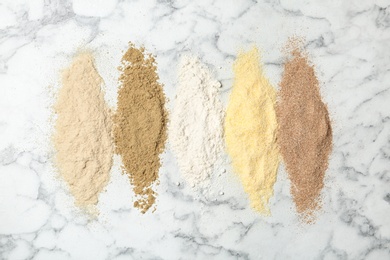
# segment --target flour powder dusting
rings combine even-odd
[[[214,79],[207,67],[200,62],[198,58],[191,56],[184,56],[181,61],[179,68],[178,88],[174,108],[171,116],[171,120],[169,130],[169,136],[172,149],[177,159],[181,172],[189,184],[194,188],[204,187],[209,182],[209,178],[223,150],[223,117],[224,119],[223,107],[218,97],[219,90],[221,83]]]
[[[259,62],[259,52],[257,48],[253,48],[249,51],[240,53],[237,58],[234,64],[234,80],[232,93],[231,93],[226,114],[225,129],[225,135],[227,150],[231,158],[234,169],[240,178],[244,188],[245,192],[247,192],[251,201],[251,206],[264,215],[270,215],[270,210],[268,204],[273,194],[273,187],[276,180],[279,161],[279,152],[276,142],[277,122],[275,108],[276,96],[276,92],[265,76],[263,68]]]
[[[88,53],[82,53],[76,57],[70,67],[64,70],[62,74],[62,86],[59,91],[57,100],[54,107],[57,117],[53,139],[54,146],[56,150],[55,161],[61,177],[65,180],[69,187],[70,191],[74,197],[76,205],[86,209],[94,210],[93,207],[98,201],[98,195],[104,189],[108,182],[110,177],[109,173],[112,165],[113,145],[111,132],[112,124],[110,117],[110,112],[104,100],[104,95],[101,90],[102,79],[95,68],[92,55]]]
[[[162,84],[159,83],[159,77],[157,73],[157,66],[154,56],[146,53],[144,47],[136,48],[131,42],[129,48],[122,57],[121,75],[119,79],[121,85],[118,92],[117,110],[114,117],[114,137],[116,148],[116,152],[121,155],[122,159],[124,172],[129,176],[136,198],[134,205],[137,208],[143,213],[147,212],[155,204],[157,194],[154,189],[153,186],[158,184],[159,169],[161,165],[159,155],[164,150],[166,137],[167,114],[165,108],[165,97]]]
[[[329,115],[326,104],[322,100],[320,93],[320,85],[316,75],[315,69],[308,57],[307,53],[302,49],[303,43],[301,39],[297,38],[290,38],[287,44],[286,49],[289,55],[284,64],[284,70],[280,84],[279,100],[277,104],[277,113],[279,126],[278,139],[281,151],[291,183],[291,192],[298,212],[302,221],[308,223],[315,222],[317,210],[321,208],[322,204],[321,197],[321,191],[324,185],[325,173],[328,167],[328,161],[332,148],[332,129]]]

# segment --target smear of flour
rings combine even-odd
[[[57,100],[54,106],[54,110],[57,116],[53,138],[54,146],[56,150],[55,161],[61,176],[67,183],[70,191],[74,197],[76,205],[93,213],[95,210],[94,206],[97,204],[99,195],[103,190],[107,184],[110,178],[110,170],[112,165],[113,145],[111,130],[112,124],[110,117],[110,111],[104,100],[104,94],[101,90],[101,86],[103,82],[95,67],[93,55],[89,53],[82,53],[75,57],[71,65],[62,72],[62,86],[59,91]]]
[[[121,86],[118,91],[117,109],[114,118],[114,138],[117,153],[121,155],[125,172],[129,176],[136,198],[133,206],[140,209],[143,214],[150,209],[155,204],[157,194],[153,188],[153,185],[158,184],[159,170],[161,165],[159,156],[164,150],[166,138],[166,130],[167,114],[165,110],[165,97],[162,86],[159,81],[155,59],[152,55],[145,53],[144,47],[136,48],[131,42],[129,48],[122,58],[122,65],[120,69],[122,73],[119,79]]]
[[[259,62],[260,58],[259,52],[257,48],[253,48],[247,52],[241,52],[238,56],[234,64],[234,79],[233,88],[230,96],[226,114],[225,129],[225,137],[227,150],[232,160],[232,164],[235,171],[239,176],[245,190],[248,194],[251,201],[251,206],[264,215],[270,215],[270,211],[268,203],[274,192],[273,187],[276,181],[279,162],[279,151],[276,142],[277,122],[275,110],[276,95],[276,91],[270,84],[264,73],[264,69]]]
[[[177,159],[180,170],[186,180],[190,186],[196,189],[204,187],[209,183],[210,177],[224,149],[223,132],[223,122],[224,116],[223,107],[218,97],[219,90],[221,83],[214,79],[206,66],[202,64],[198,58],[193,56],[184,56],[181,60],[179,67],[178,89],[169,127],[169,136],[172,149]]]

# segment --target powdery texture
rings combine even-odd
[[[310,65],[306,56],[299,49],[302,40],[298,39],[293,39],[286,45],[290,52],[291,56],[285,63],[281,82],[280,99],[277,104],[277,110],[278,122],[280,126],[278,137],[278,141],[281,151],[291,183],[291,192],[298,212],[301,216],[303,221],[308,222],[313,221],[314,213],[320,206],[319,196],[324,184],[323,181],[325,172],[328,166],[328,158],[332,148],[332,131],[329,117],[326,105],[322,102],[319,89],[319,84],[315,74],[314,68]]]
[[[143,214],[155,203],[156,198],[156,194],[152,187],[158,179],[160,164],[159,154],[163,151],[166,139],[166,134],[167,114],[164,107],[165,101],[162,85],[158,83],[159,78],[156,72],[155,58],[150,55],[145,56],[143,48],[138,49],[131,45],[122,58],[122,63],[120,80],[121,86],[118,92],[117,110],[114,119],[114,132],[116,152],[121,155],[124,167],[124,171],[128,174],[134,191],[137,196],[134,206],[139,208]]]
[[[259,54],[257,49],[254,48],[248,52],[239,54],[234,64],[234,72],[235,74],[233,88],[227,108],[225,124],[225,135],[227,150],[232,160],[233,166],[235,171],[239,176],[246,192],[247,192],[251,201],[251,206],[262,214],[269,215],[270,212],[268,204],[269,200],[273,194],[273,187],[276,180],[279,161],[279,152],[276,143],[276,134],[277,126],[276,115],[274,107],[276,99],[276,92],[264,75],[263,70],[259,63]]]
[[[70,191],[74,197],[76,205],[84,208],[93,210],[93,205],[97,204],[99,193],[104,189],[108,182],[110,177],[109,173],[112,165],[113,143],[111,134],[112,124],[110,117],[110,112],[104,100],[104,96],[100,87],[103,82],[94,66],[94,61],[92,55],[88,53],[82,53],[76,57],[70,67],[64,70],[62,74],[62,86],[59,91],[57,100],[54,107],[55,112],[58,116],[55,125],[55,132],[53,136],[53,140],[56,151],[55,160],[57,166],[61,177],[65,180],[69,187]]]
[[[221,86],[220,82],[214,79],[208,69],[200,62],[198,58],[191,56],[184,56],[181,60],[179,67],[178,88],[174,107],[171,117],[169,132],[171,147],[177,159],[180,170],[187,182],[195,189],[206,187],[216,164],[222,153],[224,144],[223,139],[223,120],[224,116],[222,104],[218,97],[218,90]]]

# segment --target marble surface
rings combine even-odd
[[[151,1],[83,0],[2,0],[0,4],[0,259],[281,259],[390,259],[390,1],[344,1],[326,0],[306,1],[276,0],[259,1],[241,0],[178,1],[162,0]],[[328,105],[333,122],[334,146],[323,192],[324,207],[314,225],[299,224],[289,190],[290,184],[283,166],[280,168],[274,196],[271,200],[272,217],[263,217],[250,209],[247,198],[225,159],[227,172],[220,174],[220,183],[211,196],[196,195],[182,178],[168,146],[162,160],[157,211],[143,215],[132,207],[133,194],[127,177],[120,174],[120,161],[116,157],[111,180],[98,205],[101,213],[97,219],[88,218],[74,206],[65,185],[58,178],[52,162],[53,152],[50,142],[52,127],[51,105],[57,88],[60,70],[69,64],[71,57],[80,50],[91,50],[96,56],[97,66],[105,81],[106,98],[111,106],[115,106],[119,60],[129,41],[144,46],[157,57],[159,74],[168,98],[172,101],[175,95],[176,67],[181,54],[191,52],[199,56],[214,72],[223,85],[221,97],[225,105],[232,83],[232,63],[239,49],[246,49],[254,44],[261,49],[267,74],[275,88],[280,80],[283,58],[281,50],[288,37],[295,34],[306,37],[308,51],[316,67],[324,100]]]

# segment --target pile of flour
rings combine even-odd
[[[95,67],[94,59],[91,53],[81,53],[75,57],[71,65],[62,72],[62,86],[59,91],[57,100],[54,106],[54,110],[57,116],[53,138],[54,146],[56,150],[55,161],[61,176],[67,183],[70,191],[75,199],[75,204],[91,213],[96,213],[94,207],[98,202],[99,193],[103,191],[110,179],[110,171],[112,164],[113,147],[111,114],[109,109],[104,99],[104,94],[101,90],[101,86],[103,81]]]
[[[203,188],[207,186],[216,164],[224,149],[223,132],[223,124],[224,116],[223,107],[218,97],[219,90],[221,83],[214,79],[206,66],[201,63],[197,57],[189,56],[183,56],[179,65],[178,86],[174,107],[171,117],[169,128],[169,138],[172,149],[177,159],[180,170],[189,185],[195,189]]]

